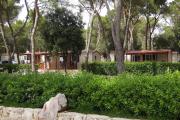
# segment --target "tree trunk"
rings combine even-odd
[[[111,60],[110,55],[110,50],[108,48],[108,39],[106,37],[105,29],[103,25],[103,23],[101,17],[97,11],[96,10],[96,14],[98,18],[101,30],[103,38],[105,42],[106,47],[105,51],[107,56],[106,60],[107,58],[107,61],[110,61]]]
[[[98,21],[98,26],[97,37],[95,50],[98,50],[100,41],[101,39],[101,29],[99,24],[100,24]]]
[[[86,55],[85,62],[85,66],[87,66],[89,58],[89,51],[90,45],[92,38],[92,33],[94,18],[94,14],[95,13],[91,14],[90,18],[89,29],[90,29],[88,34],[86,35],[88,35],[87,39],[86,50]]]
[[[1,23],[0,30],[2,37],[4,45],[6,50],[6,54],[8,55],[8,59],[9,63],[11,60],[11,56],[10,51],[7,44],[7,38],[6,40],[5,35],[2,25],[4,23]]]
[[[123,16],[126,16],[125,18],[125,31],[124,36],[125,34],[124,39],[124,49],[127,49],[128,47],[128,33],[130,21],[131,13],[131,6],[132,8],[131,4],[132,0],[130,0],[129,3],[128,15],[127,16],[126,15]],[[124,13],[125,13],[125,12],[124,11]]]
[[[13,49],[11,54],[11,58],[13,58],[17,48],[16,41],[16,39],[14,35],[14,31],[11,25],[10,20],[9,14],[7,10],[6,12],[7,18],[7,22],[10,29],[11,36],[13,41]]]
[[[56,70],[60,69],[59,68],[58,63],[58,54],[55,55],[56,65]]]
[[[129,18],[127,18],[125,27],[124,40],[124,48],[127,49],[128,43],[128,36],[129,22]]]
[[[129,31],[129,48],[128,46],[129,50],[134,50],[134,41],[133,34],[134,28],[132,22],[130,22]]]
[[[159,13],[158,15],[154,17],[154,23],[153,23],[151,27],[150,25],[150,34],[149,38],[150,42],[149,40],[150,48],[152,51],[154,48],[153,44],[153,40],[152,36],[154,32],[159,19],[160,15]]]
[[[149,18],[150,17],[146,16],[146,29],[145,42],[145,50],[147,50],[151,47],[148,45],[149,38],[149,34],[150,24]]]
[[[35,38],[34,40],[35,36],[35,33],[37,28],[39,16],[39,13],[38,0],[35,0],[34,9],[34,13],[35,11],[34,15],[35,15],[33,23],[33,25],[31,33],[31,39],[30,37],[31,41],[31,62],[32,70],[34,73],[35,69]]]
[[[2,15],[0,10],[0,22],[1,26],[0,24],[0,30],[2,37],[4,45],[6,50],[6,54],[8,55],[8,61],[11,62],[12,61],[9,47],[8,46],[7,40],[5,34],[4,24],[2,18],[1,14]]]
[[[120,38],[120,29],[121,15],[122,5],[122,1],[120,0],[116,0],[114,1],[115,7],[115,15],[113,19],[111,15],[108,15],[109,19],[111,22],[111,28],[112,34],[115,50],[115,54],[117,62],[117,70],[119,74],[123,73],[125,69],[124,64],[124,52],[123,45],[124,41],[121,39]],[[106,0],[104,2],[106,3],[106,7],[107,7],[109,14],[110,12],[110,8]]]
[[[149,50],[152,50],[152,37],[150,36],[152,36],[150,32],[149,39]]]
[[[69,52],[65,52],[65,54],[63,51],[63,56],[64,62],[63,60],[64,65],[64,69],[66,75],[67,73],[67,53]]]
[[[18,64],[20,64],[20,60],[19,51],[18,48],[16,53],[17,55],[17,60]]]
[[[124,72],[124,50],[122,46],[123,46],[123,45],[120,40],[120,39],[120,35],[117,34],[119,34],[119,32],[117,33],[116,31],[119,31],[118,28],[114,26],[119,26],[115,24],[113,24],[112,31],[113,40],[115,48],[115,52],[117,68],[118,73],[120,73],[120,74]],[[119,36],[118,38],[117,36],[118,36]]]
[[[148,50],[151,50],[151,42],[150,37],[151,25],[150,21],[148,21],[148,39],[147,44]]]

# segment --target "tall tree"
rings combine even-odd
[[[89,20],[88,29],[90,30],[86,30],[86,56],[85,63],[87,66],[89,55],[90,43],[91,45],[92,39],[93,25],[95,17],[97,16],[99,23],[99,29],[101,29],[101,32],[100,34],[100,31],[99,34],[99,38],[102,32],[103,37],[105,37],[104,32],[104,28],[102,22],[101,16],[99,14],[102,8],[103,4],[103,0],[79,0],[80,4],[81,2],[82,8],[83,8],[88,12],[90,16]]]
[[[125,55],[124,46],[124,40],[120,38],[122,37],[119,35],[123,32],[120,30],[121,26],[122,10],[122,0],[115,0],[113,1],[114,5],[114,11],[115,11],[114,15],[110,14],[111,11],[110,8],[108,1],[104,0],[105,4],[109,14],[108,17],[109,15],[109,20],[111,24],[111,29],[114,45],[115,49],[115,53],[117,64],[117,69],[118,73],[123,73],[125,69],[124,62],[124,53]]]
[[[141,14],[139,13],[141,12],[139,12],[142,5],[141,0],[137,1],[129,0],[123,0],[123,15],[124,27],[121,29],[124,29],[124,39],[125,43],[124,44],[124,48],[127,50],[133,50],[135,46],[134,45],[135,42],[134,39],[133,35],[134,31],[135,25],[139,22]]]
[[[67,61],[67,57],[68,51],[71,51],[74,56],[74,59],[77,63],[77,57],[81,52],[82,49],[84,49],[84,41],[82,36],[82,32],[83,24],[80,16],[76,16],[70,11],[64,8],[56,8],[55,11],[53,11],[45,16],[45,21],[43,25],[43,29],[41,29],[41,31],[45,41],[47,49],[57,58],[57,56],[60,51],[63,55],[63,60],[65,72],[66,72]]]
[[[177,40],[178,42],[179,50],[178,50],[180,53],[180,21],[179,23],[180,19],[180,15],[179,17],[180,13],[180,0],[175,0],[171,3],[170,8],[170,14],[169,14],[171,18],[173,25],[173,29],[172,29],[175,35],[176,42]]]
[[[3,37],[1,37],[3,41],[5,49],[6,49],[6,53],[8,56],[8,60],[11,61],[10,49],[8,45],[8,41],[6,37],[4,24],[2,16],[2,7],[0,7],[1,8],[0,11],[0,25],[1,23],[0,27],[1,35]],[[0,3],[1,6],[3,4],[1,3]]]
[[[145,41],[145,49],[151,49],[149,50],[153,49],[153,45],[152,36],[160,19],[162,14],[166,12],[167,0],[146,0],[144,3],[144,7],[142,7],[141,13],[145,16],[146,20],[146,30],[145,34],[146,32]]]
[[[6,54],[7,52],[9,62],[11,62],[12,57],[11,56],[11,51],[10,47],[8,43],[9,43],[9,41],[7,37],[5,27],[6,27],[5,24],[7,21],[6,11],[10,9],[6,9],[9,8],[11,8],[11,20],[15,20],[14,19],[17,15],[18,8],[19,7],[15,6],[15,3],[18,1],[9,1],[11,2],[10,6],[8,3],[7,5],[7,0],[1,0],[0,3],[0,24],[1,24],[0,28],[1,34],[3,41],[6,51]],[[15,12],[12,12],[12,8],[14,11]]]
[[[113,42],[112,38],[111,29],[110,23],[107,16],[100,16],[102,21],[103,28],[101,28],[100,22],[99,24],[99,19],[97,17],[97,15],[95,18],[93,27],[92,40],[90,47],[91,50],[96,50],[102,53],[103,53],[104,58],[108,61],[111,59],[107,57],[111,57],[109,56],[108,56],[110,52],[110,51],[114,50]]]
[[[14,0],[16,1],[10,0],[1,0],[0,3],[1,14],[0,15],[1,27],[1,31],[2,39],[3,39],[7,54],[8,54],[9,58],[8,58],[10,63],[11,62],[13,57],[16,51],[17,55],[18,55],[19,51],[18,53],[17,41],[16,37],[19,36],[19,35],[22,31],[26,25],[28,18],[28,14],[27,15],[25,20],[21,27],[16,31],[14,29],[12,24],[15,22],[13,21],[15,21],[20,9],[20,6],[17,6],[16,3],[19,3],[19,0]],[[5,25],[8,26],[9,32],[10,30],[10,35],[11,37],[6,36]],[[28,13],[29,13],[28,7],[27,1],[25,0],[24,0],[27,11],[27,14]],[[14,43],[13,44],[13,45],[14,46],[10,47],[9,43]],[[10,42],[8,43],[8,41],[12,41]],[[18,62],[19,64],[19,60],[18,58]],[[10,49],[11,47],[13,49]],[[9,38],[10,40],[7,39]]]
[[[154,39],[155,43],[155,47],[158,49],[169,49],[173,50],[178,51],[180,52],[180,21],[179,23],[180,19],[180,0],[175,0],[169,4],[168,8],[169,8],[167,13],[163,15],[165,19],[165,20],[169,20],[170,18],[170,22],[171,23],[167,22],[169,24],[167,27],[167,25],[163,27],[163,33],[159,34],[161,35],[156,35]]]
[[[34,17],[33,22],[33,24],[30,37],[31,43],[31,62],[32,70],[34,73],[35,69],[35,38],[34,40],[35,36],[35,33],[37,29],[38,25],[39,15],[39,11],[38,0],[35,0],[34,7],[34,14],[33,19]]]

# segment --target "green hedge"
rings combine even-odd
[[[73,111],[80,112],[102,114],[110,115],[120,117],[124,117],[129,116],[137,118],[142,117],[149,118],[153,118],[165,120],[175,120],[179,119],[180,115],[180,73],[177,72],[172,74],[167,74],[154,76],[150,75],[141,75],[125,74],[118,76],[100,76],[87,73],[83,73],[72,76],[65,76],[57,73],[35,74],[22,75],[16,74],[0,74],[0,105],[12,106],[25,107],[42,107],[44,102],[46,102],[50,97],[54,96],[59,92],[63,93],[67,96],[68,100],[68,108]]]
[[[27,71],[27,72],[31,71],[31,64],[0,64],[1,71],[0,72],[4,72],[7,71],[8,73],[17,72],[22,72]],[[35,66],[37,71],[38,68],[38,65]]]
[[[170,71],[174,72],[175,71],[180,71],[180,63],[174,63],[158,62],[127,62],[129,63],[125,63],[125,72],[127,72],[137,74],[142,74],[146,73],[147,74],[151,74],[153,75],[165,73],[165,72]],[[85,68],[85,64],[82,65],[82,69],[85,70],[85,69],[89,72],[96,74],[103,75],[117,75],[116,64],[113,62],[96,62],[92,63],[89,63]]]

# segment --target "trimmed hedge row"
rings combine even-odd
[[[16,74],[0,74],[0,105],[12,106],[23,107],[42,107],[44,102],[46,102],[50,97],[54,96],[59,92],[63,93],[67,96],[68,100],[69,109],[73,111],[80,112],[102,114],[110,115],[120,117],[125,117],[129,116],[138,118],[139,117],[152,118],[166,120],[176,120],[180,119],[180,72],[175,72],[177,73],[153,76],[149,75],[141,75],[125,74],[118,76],[113,77],[109,76],[99,76],[87,73],[83,73],[72,76],[65,76],[57,73],[35,74],[22,75]]]
[[[175,63],[159,62],[127,62],[129,63],[125,63],[125,72],[127,72],[137,74],[142,74],[146,73],[147,74],[151,74],[153,75],[165,73],[165,72],[170,71],[174,72],[175,71],[180,71],[180,63]],[[105,75],[117,75],[116,64],[113,62],[95,62],[93,63],[89,63],[85,68],[85,64],[82,65],[82,69],[92,73],[94,74]]]
[[[16,72],[20,72],[27,71],[27,72],[31,71],[31,64],[0,64],[0,68],[1,68],[0,72],[4,72],[7,71],[9,73]],[[38,65],[35,66],[37,71],[38,68]]]

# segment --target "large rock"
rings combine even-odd
[[[107,116],[100,115],[90,114],[83,114],[72,112],[62,112],[64,113],[59,113],[58,115],[58,119],[56,120],[134,120],[136,119],[132,119],[118,118],[111,118]]]
[[[101,116],[103,115],[99,116],[101,115],[97,115],[89,114],[91,115],[87,115],[87,119],[85,120],[111,120],[111,118],[107,116]]]
[[[63,110],[63,109],[67,107],[67,100],[64,94],[60,94],[60,93],[58,94],[54,97],[53,97],[48,101],[44,104],[43,108],[38,115],[38,120],[56,120],[58,112]]]
[[[0,120],[38,120],[37,117],[37,115],[40,111],[40,109],[23,108],[18,108],[6,107],[0,106]]]
[[[59,113],[58,116],[58,120],[86,120],[86,117],[88,117],[84,114],[77,113],[71,112],[66,112],[62,113]]]

